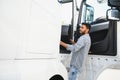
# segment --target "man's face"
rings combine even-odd
[[[85,34],[88,33],[89,29],[86,29],[88,28],[84,25],[83,24],[80,28],[80,32],[81,34]]]

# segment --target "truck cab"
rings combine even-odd
[[[87,70],[87,76],[86,80],[97,80],[97,79],[102,72],[107,69],[120,69],[120,49],[119,41],[120,37],[120,31],[119,33],[120,27],[119,29],[120,24],[119,19],[120,21],[120,7],[118,4],[120,1],[118,0],[97,0],[80,0],[82,1],[75,0],[71,0],[73,7],[71,9],[72,12],[71,25],[62,25],[61,41],[62,40],[65,42],[69,43],[69,39],[71,38],[75,40],[76,42],[80,35],[78,32],[79,27],[78,24],[80,24],[83,22],[85,22],[91,24],[91,29],[90,33],[91,41],[91,46],[90,50],[88,54],[88,60],[87,67],[86,72]],[[67,67],[69,67],[69,62],[71,58],[72,53],[69,51],[68,51],[62,47],[62,48],[60,47],[61,56],[63,64]],[[67,34],[64,35],[65,31],[68,31]],[[62,1],[66,1],[68,0],[64,0]],[[68,4],[64,4],[62,5],[66,5]],[[79,6],[81,7],[78,7]]]

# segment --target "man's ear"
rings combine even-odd
[[[89,29],[85,30],[88,32],[86,33],[89,33]]]

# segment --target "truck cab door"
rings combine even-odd
[[[91,27],[92,26],[90,34],[92,43],[91,45],[90,54],[97,55],[106,55],[115,56],[116,54],[116,50],[117,52],[116,47],[117,49],[116,45],[117,39],[116,37],[117,35],[116,36],[117,32],[116,34],[117,30],[116,22],[114,21],[108,21],[103,19],[99,19],[98,21],[91,23]]]

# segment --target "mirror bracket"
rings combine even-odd
[[[62,4],[65,3],[73,2],[73,0],[58,0],[58,2]]]
[[[120,0],[108,0],[108,6],[115,7],[120,7]]]

